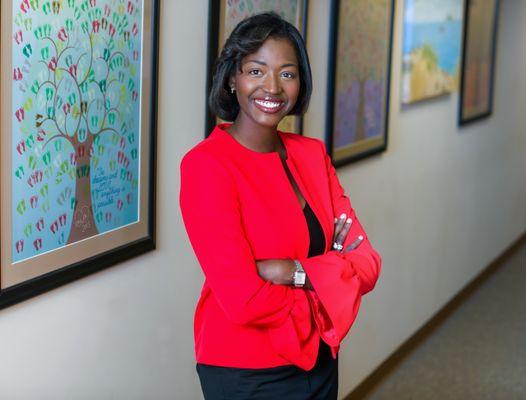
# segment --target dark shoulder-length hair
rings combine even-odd
[[[274,12],[269,12],[252,16],[240,22],[235,28],[227,40],[215,65],[212,85],[209,97],[209,105],[213,113],[223,120],[230,121],[235,120],[239,112],[239,105],[235,94],[231,93],[229,83],[231,76],[241,69],[241,60],[248,55],[257,51],[268,38],[288,39],[295,49],[299,65],[300,90],[296,104],[289,114],[294,115],[301,115],[307,110],[312,90],[312,79],[310,65],[303,38],[297,29]]]

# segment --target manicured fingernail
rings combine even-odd
[[[337,223],[338,219],[336,218],[334,218],[334,223]]]
[[[350,219],[349,217],[346,221],[347,224],[350,224],[352,221],[351,217]]]
[[[344,213],[343,212],[340,216],[340,219],[345,219],[346,218],[346,214]]]

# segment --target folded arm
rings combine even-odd
[[[180,206],[185,226],[192,246],[205,275],[207,283],[227,316],[233,323],[273,327],[280,326],[289,316],[293,307],[295,297],[290,287],[264,281],[258,274],[254,258],[245,236],[242,224],[236,188],[231,177],[221,164],[210,155],[202,151],[194,151],[185,156],[181,164],[181,179]]]
[[[313,293],[308,293],[316,320],[320,332],[328,343],[335,346],[341,342],[349,330],[357,315],[361,301],[362,296],[373,289],[379,276],[381,268],[381,258],[371,245],[365,232],[356,215],[354,210],[339,181],[329,156],[326,153],[322,142],[320,142],[325,156],[325,165],[327,170],[329,190],[331,195],[334,216],[338,216],[344,213],[352,219],[352,224],[348,235],[343,244],[344,249],[353,243],[359,236],[363,237],[362,241],[355,249],[345,252],[331,250],[325,254],[300,260],[314,289]]]

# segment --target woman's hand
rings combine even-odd
[[[364,237],[360,235],[355,241],[344,249],[343,248],[343,244],[345,241],[350,230],[352,223],[352,219],[347,217],[345,213],[341,213],[340,218],[335,218],[334,222],[335,224],[332,249],[345,253],[354,249],[360,244]]]
[[[343,250],[342,248],[342,253],[346,253],[356,248],[363,240],[363,236],[359,234],[358,238],[345,248]]]

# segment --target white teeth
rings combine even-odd
[[[266,108],[276,108],[280,106],[282,104],[278,102],[265,101],[255,100],[256,103]]]

